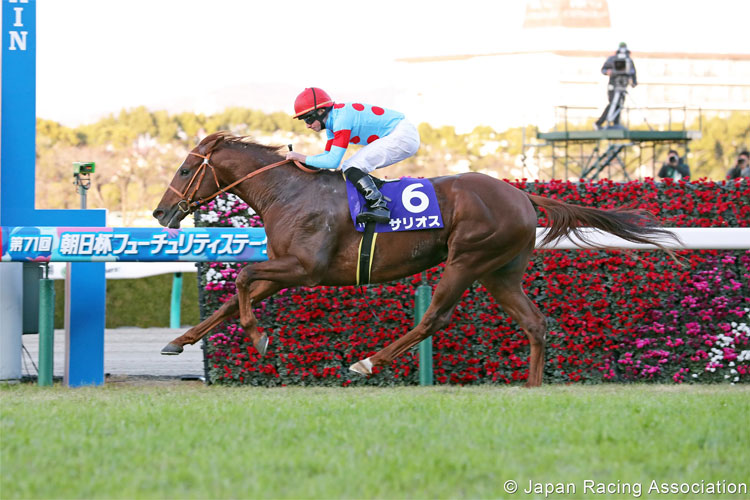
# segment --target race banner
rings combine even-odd
[[[0,262],[168,262],[174,261],[189,262],[250,262],[267,260],[266,237],[264,228],[193,228],[173,229],[161,228],[51,227],[20,226],[0,228]]]

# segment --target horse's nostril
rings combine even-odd
[[[159,219],[164,216],[164,211],[162,210],[157,209],[152,214],[154,218]]]

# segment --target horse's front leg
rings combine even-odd
[[[253,312],[253,305],[283,288],[303,285],[314,286],[322,282],[323,278],[329,270],[336,244],[336,238],[332,239],[316,228],[335,227],[335,220],[331,220],[315,215],[308,222],[308,226],[313,225],[316,229],[311,233],[309,228],[302,228],[297,231],[294,245],[290,245],[285,254],[265,261],[254,263],[245,267],[238,276],[236,282],[239,297],[240,321],[243,328],[251,337],[254,345],[261,355],[265,354],[268,343],[268,336],[257,331],[258,322]],[[289,229],[294,232],[295,228]]]
[[[238,293],[220,307],[208,318],[189,330],[183,335],[173,340],[162,349],[161,353],[165,355],[176,355],[182,353],[184,345],[195,343],[224,321],[237,316],[239,311],[241,325],[250,335],[256,348],[263,355],[268,341],[257,331],[257,320],[252,311],[252,305],[272,295],[285,286],[292,286],[300,283],[305,279],[306,273],[304,268],[295,256],[286,256],[281,258],[250,264],[241,270],[236,282]]]
[[[220,307],[210,316],[200,323],[187,331],[186,333],[170,342],[161,350],[161,354],[166,355],[177,355],[183,352],[183,346],[187,344],[193,344],[199,340],[214,328],[224,321],[228,319],[236,316],[239,310],[239,303],[238,296],[235,295]]]
[[[268,345],[268,337],[265,333],[261,334],[257,329],[258,321],[253,311],[253,305],[278,292],[283,287],[275,282],[267,281],[261,281],[245,282],[247,274],[242,270],[238,276],[236,283],[239,300],[240,318],[240,323],[246,334],[248,334],[260,355],[264,355]]]
[[[244,330],[250,337],[260,355],[264,355],[268,345],[268,336],[259,332],[257,327],[258,321],[253,311],[253,305],[274,294],[284,287],[299,284],[307,277],[307,272],[298,259],[294,256],[286,256],[252,264],[242,269],[237,278],[236,285],[239,298],[240,318],[240,323]]]

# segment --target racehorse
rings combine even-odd
[[[527,388],[542,384],[546,330],[546,318],[522,290],[522,278],[535,245],[538,206],[546,212],[548,226],[543,245],[573,233],[581,242],[589,243],[581,228],[586,226],[602,230],[629,241],[654,245],[675,257],[674,253],[658,240],[675,237],[667,230],[657,226],[655,218],[647,212],[626,208],[607,210],[577,206],[523,192],[505,182],[476,172],[427,179],[433,184],[442,213],[444,228],[379,234],[371,270],[371,282],[386,282],[409,276],[445,262],[444,270],[422,321],[410,331],[375,354],[352,365],[351,370],[370,375],[373,367],[386,365],[424,339],[446,326],[464,290],[478,280],[526,334],[530,342],[530,363]],[[153,214],[162,226],[179,229],[181,220],[205,202],[222,193],[231,192],[247,203],[263,220],[266,232],[268,260],[245,265],[236,278],[237,293],[205,320],[165,346],[161,354],[179,354],[187,343],[192,345],[221,323],[239,313],[240,323],[258,351],[264,355],[269,337],[259,332],[252,306],[282,289],[295,286],[335,286],[354,285],[361,234],[356,231],[348,209],[345,180],[339,171],[313,171],[283,158],[279,148],[258,144],[249,139],[220,132],[205,137],[182,162]]]

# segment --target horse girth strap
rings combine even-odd
[[[265,166],[250,173],[230,184],[222,188],[219,183],[214,167],[210,162],[211,152],[207,155],[202,155],[191,151],[189,154],[203,158],[203,162],[193,176],[187,186],[184,192],[180,192],[170,184],[168,188],[177,194],[181,197],[179,205],[184,201],[187,206],[183,209],[180,205],[180,209],[186,212],[226,192],[230,189],[243,182],[267,170],[292,162],[301,170],[308,173],[316,173],[321,170],[307,168],[301,163],[295,160],[284,160]],[[210,167],[218,190],[209,197],[198,200],[193,199],[201,185],[206,172],[206,167]],[[195,182],[192,192],[188,195],[194,182]],[[196,176],[198,179],[196,183]]]
[[[367,222],[363,231],[359,246],[356,273],[356,286],[370,284],[372,263],[374,254],[376,241],[378,233],[375,232],[375,222]]]

